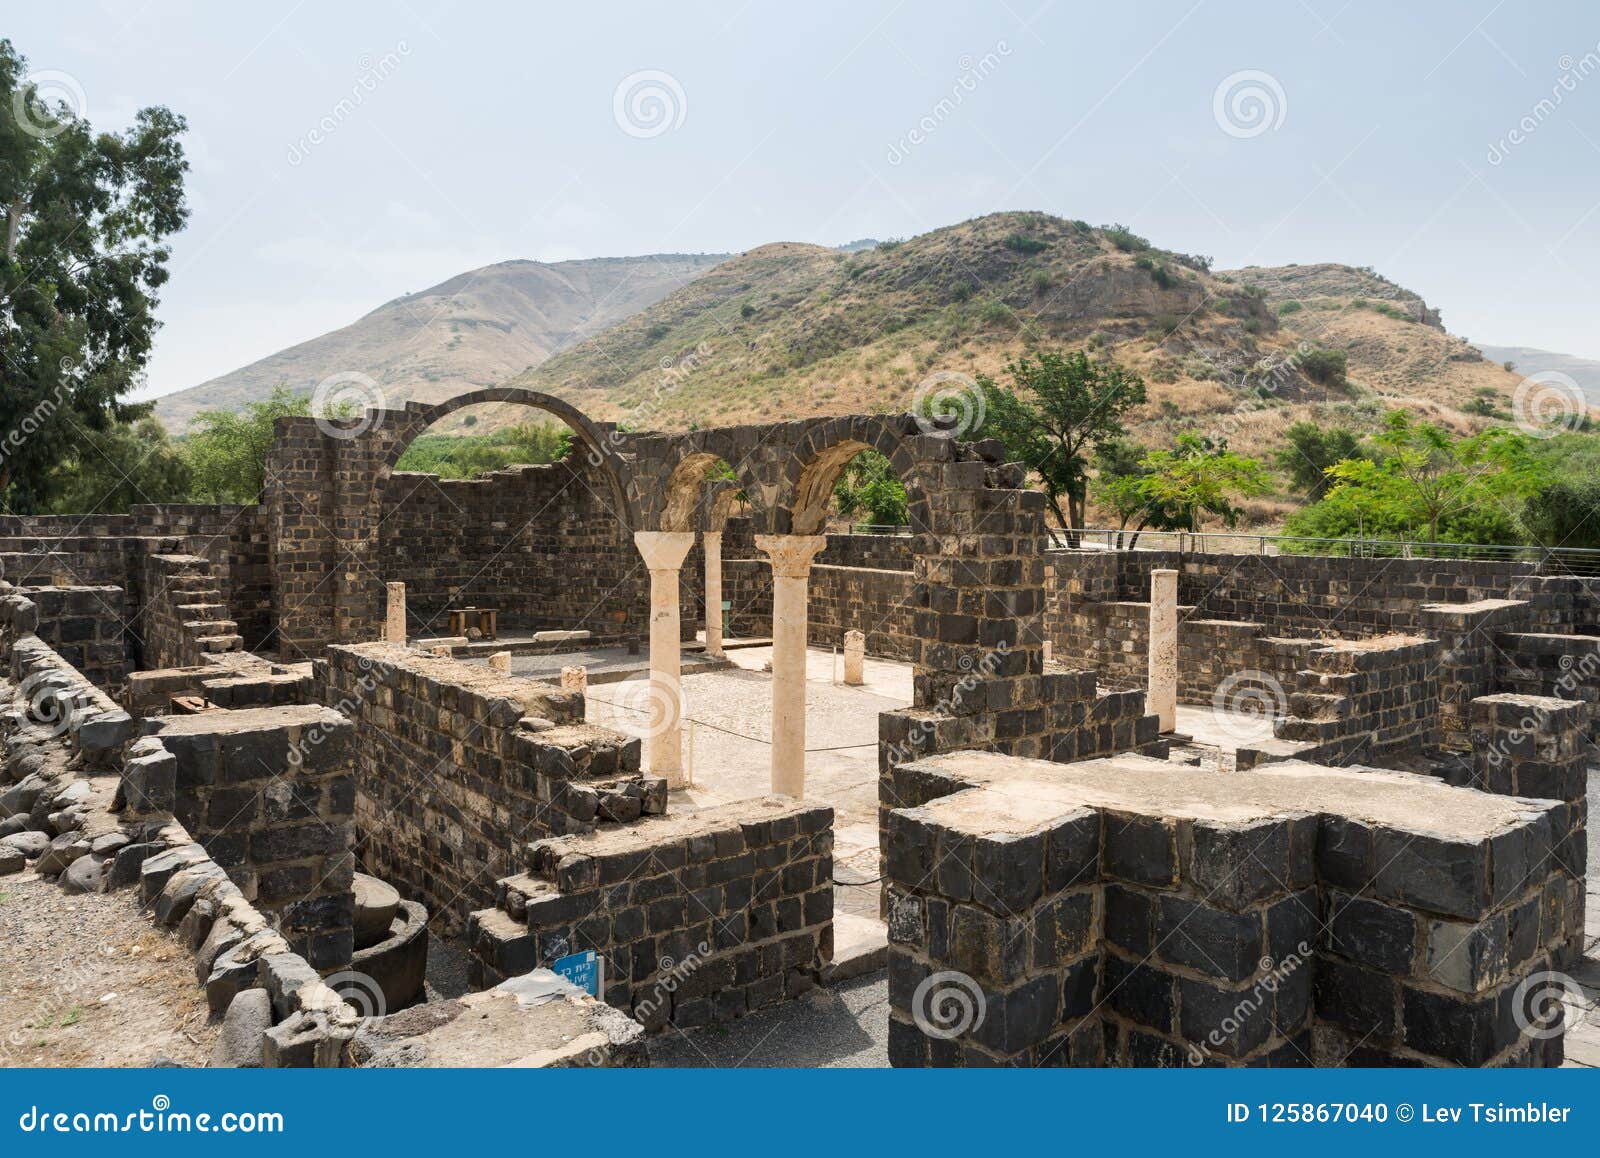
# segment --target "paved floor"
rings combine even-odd
[[[685,1032],[670,1029],[649,1044],[651,1059],[654,1066],[723,1068],[736,1067],[858,1068],[887,1066],[888,993],[885,971],[815,991],[802,998],[723,1026]]]

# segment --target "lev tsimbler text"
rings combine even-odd
[[[1380,1123],[1392,1121],[1402,1123],[1439,1124],[1531,1125],[1568,1123],[1572,1107],[1541,1102],[1516,1104],[1469,1102],[1458,1105],[1363,1103],[1311,1103],[1275,1102],[1257,1104],[1229,1103],[1226,1108],[1226,1121],[1230,1123],[1285,1124],[1327,1124],[1343,1122]]]

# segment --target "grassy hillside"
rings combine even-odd
[[[156,413],[173,433],[182,433],[197,412],[208,409],[237,409],[242,403],[265,399],[278,384],[308,394],[327,376],[352,370],[373,378],[392,406],[411,399],[434,400],[502,381],[664,297],[722,260],[722,256],[681,254],[562,262],[509,261],[467,272],[421,292],[390,301],[347,326],[285,350],[201,385],[158,399]]]

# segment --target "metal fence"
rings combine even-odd
[[[1381,540],[1250,534],[1221,531],[1166,531],[1087,528],[1070,531],[1057,528],[1046,528],[1053,549],[1170,551],[1219,554],[1312,555],[1364,558],[1436,559],[1517,562],[1530,563],[1542,572],[1600,576],[1600,550],[1503,544],[1468,544],[1411,540]],[[848,533],[908,537],[911,528],[901,525],[852,524]]]

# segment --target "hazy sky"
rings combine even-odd
[[[909,235],[1000,209],[1038,209],[1099,224],[1121,220],[1164,247],[1213,255],[1218,267],[1330,260],[1372,266],[1441,307],[1448,328],[1480,342],[1530,345],[1600,358],[1600,7],[1578,3],[1379,3],[1291,0],[1268,3],[990,3],[620,4],[177,4],[12,5],[3,30],[36,69],[68,74],[96,127],[121,127],[141,104],[164,103],[189,118],[191,224],[177,241],[148,392],[178,390],[348,322],[389,299],[495,260],[737,250],[780,239],[825,243]]]

